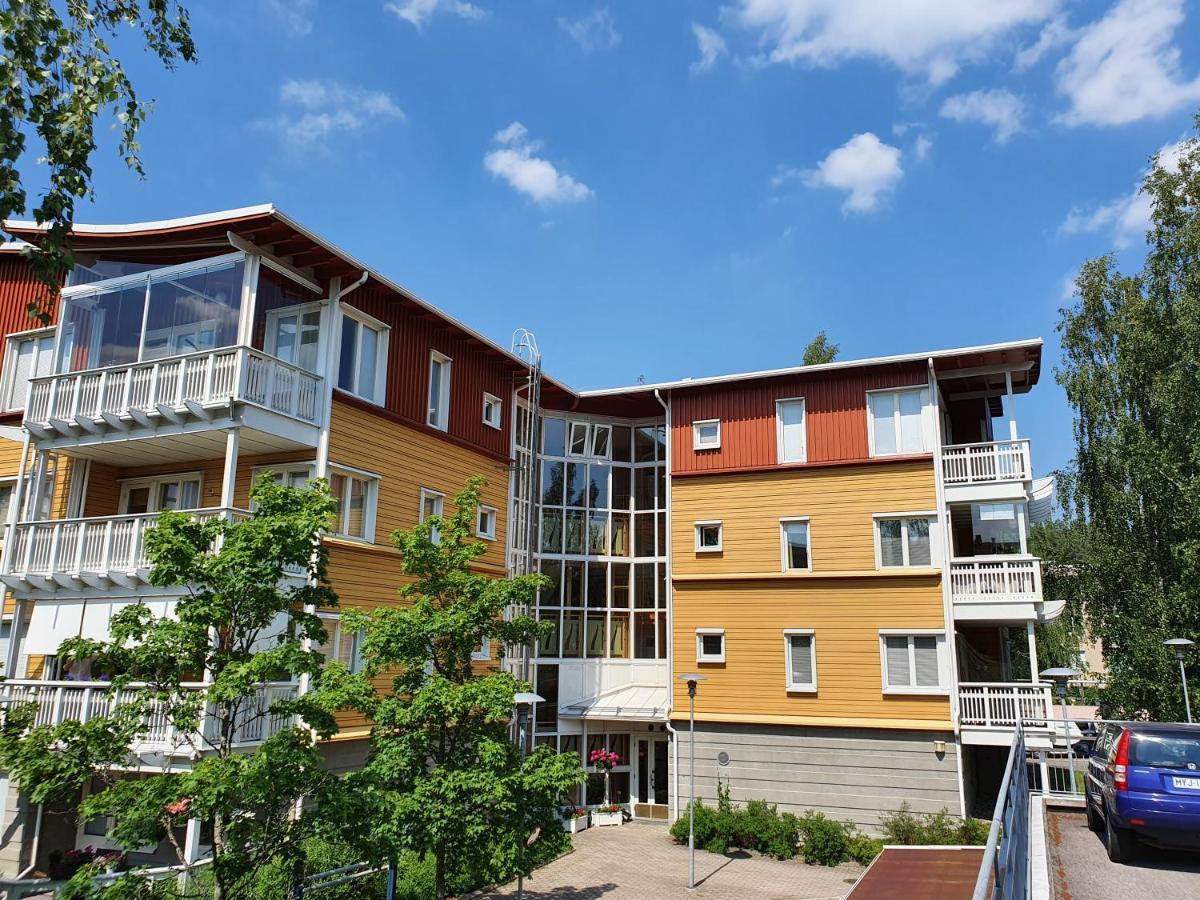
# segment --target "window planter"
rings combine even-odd
[[[623,818],[622,810],[619,807],[614,810],[598,808],[593,810],[591,814],[591,824],[600,827],[622,824]]]
[[[584,830],[589,826],[589,818],[588,811],[585,809],[577,812],[569,809],[562,812],[562,820],[564,828],[568,834],[575,834]]]

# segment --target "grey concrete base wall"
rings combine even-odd
[[[731,798],[737,805],[756,798],[777,804],[780,810],[801,814],[809,808],[851,823],[868,832],[876,832],[880,815],[908,803],[914,812],[936,813],[944,807],[956,816],[961,812],[958,762],[953,733],[842,728],[819,728],[706,723],[696,722],[696,794],[709,805],[716,801],[718,776],[729,785]],[[689,793],[689,738],[686,723],[676,723],[679,739],[679,774],[680,810],[685,807]],[[935,753],[935,741],[945,741],[945,753]],[[720,753],[728,754],[728,764],[719,764]]]
[[[0,877],[10,879],[14,878],[30,864],[31,842],[37,808],[31,807],[6,775],[0,775],[0,792],[4,793],[0,801],[3,805],[3,811],[0,817]]]

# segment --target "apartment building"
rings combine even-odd
[[[387,534],[444,510],[471,473],[489,480],[476,531],[490,546],[478,566],[497,577],[536,569],[550,579],[532,612],[555,628],[536,648],[514,648],[506,660],[544,699],[534,711],[534,741],[568,752],[614,751],[620,760],[606,780],[594,775],[577,800],[599,804],[606,793],[641,818],[677,816],[686,775],[687,696],[679,674],[701,673],[696,705],[697,791],[712,800],[720,777],[737,799],[764,797],[793,810],[817,808],[868,827],[905,800],[919,810],[964,812],[990,792],[1016,717],[1051,716],[1048,687],[1038,684],[1033,624],[1058,614],[1041,601],[1039,563],[1028,552],[1031,453],[1018,434],[1014,400],[1038,382],[1041,344],[1033,341],[580,393],[541,373],[539,357],[493,344],[268,205],[160,222],[75,228],[76,263],[48,329],[31,328],[24,307],[37,290],[15,246],[0,251],[0,429],[0,501],[8,503],[3,554],[5,674],[0,701],[38,700],[43,722],[102,713],[112,701],[85,666],[66,671],[55,651],[68,635],[103,636],[113,611],[136,601],[169,616],[178,594],[149,586],[142,539],[160,509],[190,509],[208,517],[244,515],[252,477],[263,471],[294,484],[327,476],[341,505],[329,532],[330,578],[345,608],[395,604],[402,575]],[[19,873],[56,846],[103,844],[110,823],[41,815],[4,781],[0,873]],[[367,723],[347,717],[324,750],[330,767],[347,770],[362,761]],[[136,770],[191,765],[165,728],[134,750]],[[357,640],[330,617],[328,655],[355,664]],[[288,722],[268,722],[243,738],[251,743]],[[481,648],[480,665],[498,665],[498,648]],[[36,227],[12,223],[10,231],[36,242]],[[266,700],[299,687],[265,685]],[[203,822],[187,838],[203,853]]]

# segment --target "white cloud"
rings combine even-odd
[[[932,149],[933,144],[932,139],[924,135],[919,135],[914,144],[913,153],[917,161],[924,161],[929,155]]]
[[[1069,100],[1069,108],[1059,119],[1069,125],[1120,125],[1148,118],[1160,117],[1200,100],[1200,77],[1187,81],[1181,70],[1179,49],[1172,41],[1184,19],[1183,0],[1121,0],[1102,18],[1078,31],[1078,37],[1067,56],[1058,63],[1056,74],[1057,90]]]
[[[287,146],[295,151],[324,148],[326,140],[339,133],[361,133],[370,126],[390,121],[403,122],[406,116],[388,93],[333,81],[292,79],[284,82],[280,89],[279,99],[285,110],[272,120],[259,123],[260,127],[274,131]]]
[[[1069,236],[1091,233],[1108,232],[1117,248],[1125,249],[1143,238],[1150,225],[1152,203],[1148,196],[1140,192],[1141,179],[1138,185],[1129,193],[1108,203],[1088,210],[1073,208],[1058,228],[1059,234]],[[1156,165],[1171,173],[1178,172],[1180,156],[1186,148],[1186,143],[1182,141],[1161,148],[1156,155]]]
[[[541,143],[529,139],[528,132],[522,123],[515,121],[493,135],[493,142],[499,146],[486,154],[484,158],[485,169],[537,203],[544,204],[580,202],[591,197],[594,193],[587,185],[561,172],[549,161],[534,154],[541,148]]]
[[[865,132],[854,136],[819,162],[815,169],[801,173],[793,169],[781,170],[773,181],[776,186],[799,177],[810,187],[831,188],[846,192],[847,196],[843,206],[843,213],[867,213],[875,210],[881,201],[890,195],[903,176],[900,150],[883,142],[873,133]]]
[[[690,71],[694,74],[708,71],[712,69],[719,58],[727,53],[727,46],[723,37],[715,30],[698,23],[692,23],[691,28],[697,44],[700,56],[690,67]]]
[[[826,0],[739,0],[729,15],[742,26],[759,31],[763,51],[762,62],[832,66],[849,59],[874,58],[889,62],[907,74],[922,76],[932,84],[940,84],[951,78],[962,64],[982,57],[999,39],[1019,27],[1042,23],[1056,13],[1061,0],[992,0],[968,2],[961,0]]]
[[[1021,48],[1016,54],[1014,60],[1014,69],[1018,72],[1023,72],[1033,67],[1050,53],[1071,42],[1077,33],[1068,27],[1064,16],[1055,16],[1043,28],[1034,44]]]
[[[990,89],[955,95],[947,98],[940,109],[940,115],[958,122],[974,122],[994,127],[996,142],[1002,144],[1008,141],[1012,135],[1022,130],[1024,107],[1023,101],[1010,91],[1003,89]]]
[[[465,0],[393,0],[384,4],[385,10],[410,23],[420,32],[436,14],[442,12],[451,14],[468,21],[477,21],[487,16],[487,11]]]
[[[306,36],[312,32],[313,26],[312,16],[315,11],[318,0],[262,0],[262,6],[269,14],[279,20],[290,35],[297,37]]]
[[[616,29],[614,21],[607,7],[602,7],[575,21],[560,17],[557,21],[560,29],[572,38],[586,52],[615,49],[620,43],[622,37]]]

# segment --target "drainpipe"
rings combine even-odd
[[[667,461],[665,477],[666,491],[666,575],[665,582],[667,593],[667,682],[668,692],[666,714],[666,729],[671,736],[673,757],[672,772],[672,821],[679,818],[678,764],[679,754],[678,736],[671,723],[671,713],[673,706],[673,622],[672,531],[672,431],[671,404],[663,401],[660,390],[656,388],[653,393],[656,400],[663,407],[665,414],[666,455]]]

